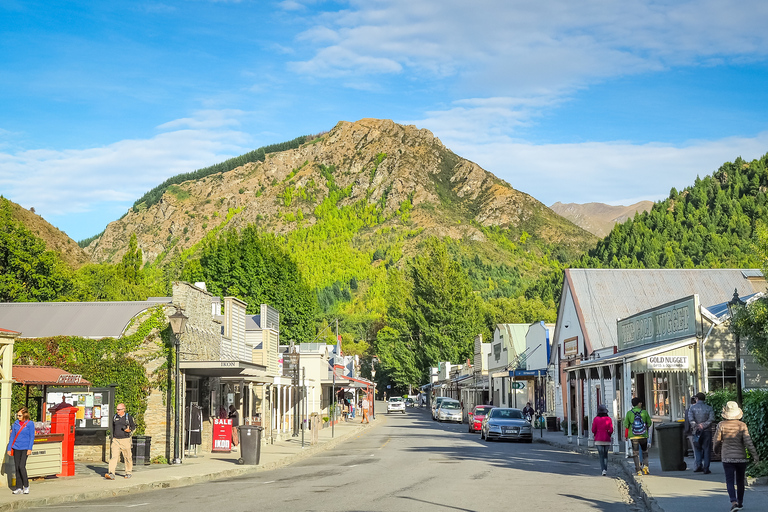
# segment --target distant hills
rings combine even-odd
[[[622,223],[631,218],[638,212],[645,212],[650,210],[654,203],[650,201],[642,201],[629,206],[614,206],[601,203],[588,203],[584,204],[555,202],[550,208],[557,213],[589,232],[601,238],[607,236],[616,223]]]

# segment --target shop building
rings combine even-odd
[[[644,270],[636,269],[566,269],[555,334],[552,363],[559,373],[555,393],[555,415],[566,422],[565,427],[571,441],[581,444],[592,444],[590,426],[599,404],[605,404],[615,422],[614,451],[622,450],[623,432],[620,423],[634,396],[640,397],[655,423],[683,419],[692,394],[735,385],[738,370],[745,388],[768,388],[765,370],[758,367],[749,354],[742,350],[739,363],[735,357],[735,339],[729,330],[727,303],[735,292],[745,301],[753,300],[765,291],[766,284],[761,272],[753,270],[725,269]]]

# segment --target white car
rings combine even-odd
[[[437,420],[441,422],[443,421],[462,422],[462,412],[460,402],[453,400],[446,400],[442,402],[437,410]]]
[[[387,412],[389,413],[393,411],[400,411],[405,414],[405,402],[402,397],[391,397],[387,403]]]

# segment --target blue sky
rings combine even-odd
[[[644,199],[658,200],[740,156],[750,161],[768,152],[768,3],[756,1],[550,1],[360,0],[328,2],[318,0],[145,2],[140,0],[102,2],[3,0],[0,4],[0,194],[36,212],[77,240],[92,236],[126,212],[135,199],[170,176],[204,167],[265,145],[331,129],[339,120],[352,121],[371,116],[430,129],[445,145],[546,204],[560,202],[628,204]]]

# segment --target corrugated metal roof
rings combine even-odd
[[[566,269],[573,294],[578,302],[579,313],[593,351],[615,346],[617,342],[617,320],[690,295],[698,294],[702,305],[723,303],[732,297],[735,288],[742,297],[756,293],[755,284],[746,279],[741,269]]]
[[[154,301],[88,302],[11,303],[0,303],[0,324],[19,332],[22,338],[34,338],[54,336],[77,336],[89,338],[120,337],[131,319],[143,311],[164,302]],[[171,304],[171,299],[167,298],[167,303]]]

